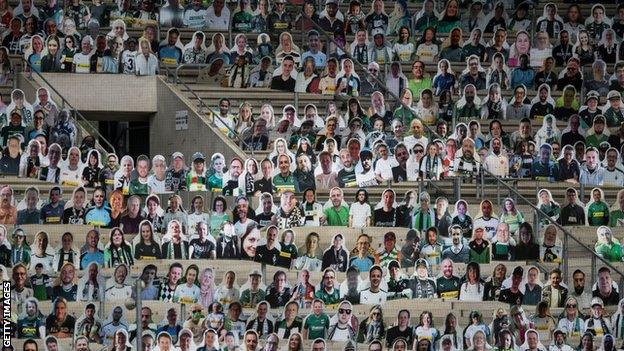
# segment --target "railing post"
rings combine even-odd
[[[591,278],[591,286],[592,288],[596,281],[595,273],[596,271],[596,256],[594,255],[592,255],[591,262],[591,270],[590,274]]]
[[[496,204],[499,205],[500,205],[501,201],[500,203],[500,182],[498,179],[496,182],[497,191],[496,192],[497,200]]]
[[[533,212],[533,218],[535,230],[534,232],[536,236],[540,236],[539,235],[541,227],[540,218],[539,214],[535,209]]]
[[[267,275],[266,268],[266,264],[264,263],[261,264],[261,269],[262,277],[266,280]]]
[[[579,200],[584,203],[585,193],[585,185],[584,183],[580,183],[579,196]]]
[[[136,300],[136,338],[135,336],[137,350],[142,350],[142,332],[141,318],[142,300],[141,296],[142,284],[145,284],[141,278],[137,279],[135,284]]]
[[[454,189],[454,193],[455,201],[459,201],[461,197],[461,179],[460,177],[456,177],[453,179]],[[478,188],[478,183],[477,182],[477,186]],[[478,189],[477,190],[477,195],[478,193]]]
[[[484,189],[485,183],[484,179],[485,175],[483,171],[483,169],[482,168],[480,174],[481,190],[481,194],[479,198],[481,201],[484,197],[485,190]]]
[[[294,99],[295,115],[298,115],[299,111],[299,94],[298,92],[294,92]],[[304,113],[305,115],[305,110]]]
[[[569,251],[569,239],[568,234],[564,232],[563,247],[563,265],[562,269],[563,273],[563,276],[566,281],[569,281],[568,271],[569,267],[568,266],[569,254],[568,249]]]

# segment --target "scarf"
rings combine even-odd
[[[69,262],[72,263],[74,262],[74,252],[71,248],[69,252],[66,252],[61,249],[61,256],[59,260],[57,269],[60,273],[62,267],[65,262]]]
[[[425,177],[427,179],[435,179],[437,178],[437,174],[436,169],[438,168],[439,158],[440,157],[435,156],[433,157],[433,161],[431,156],[427,155],[425,158],[425,163],[426,169],[425,167],[426,172]]]
[[[184,243],[182,240],[177,244],[176,244],[172,241],[171,240],[167,246],[167,251],[166,258],[169,259],[179,259],[186,260],[187,258],[187,254],[188,254],[184,248]],[[175,245],[180,245],[180,247],[181,257],[176,258],[175,255]]]
[[[200,299],[199,303],[203,305],[204,306],[209,306],[213,301],[214,291],[213,287],[208,287],[206,288],[202,286],[200,288]]]
[[[120,248],[112,248],[110,249],[111,253],[111,259],[110,266],[112,267],[116,267],[117,265],[124,264],[129,265],[129,266],[133,264],[133,261],[131,256],[129,252],[123,247],[118,247]]]
[[[258,318],[255,318],[251,324],[251,327],[246,329],[250,330],[249,329],[257,331],[260,336],[267,335],[269,334],[269,320],[267,319],[261,322],[258,321]],[[261,329],[259,331],[258,327],[259,328]]]
[[[99,301],[99,285],[96,279],[95,282],[87,282],[84,286],[82,293],[82,296],[86,298],[88,302],[89,301]]]

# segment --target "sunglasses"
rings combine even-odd
[[[368,71],[372,73],[375,73],[379,71],[375,69],[374,69],[369,69]]]
[[[340,313],[338,314],[351,314],[352,310],[351,309],[347,309],[339,308],[338,312]]]
[[[419,154],[420,153],[424,153],[424,150],[420,149],[416,149],[418,150],[414,150],[414,153]]]
[[[568,304],[567,303],[566,308],[575,308],[578,306],[575,304]]]

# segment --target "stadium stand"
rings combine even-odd
[[[414,350],[621,350],[624,346],[624,104],[624,5],[617,2],[406,0],[216,0],[164,1],[0,0],[0,272],[3,282],[3,350],[271,351]],[[135,134],[127,121],[140,120],[149,126],[149,134]]]

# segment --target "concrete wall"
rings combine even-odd
[[[221,152],[228,160],[234,156],[238,156],[244,159],[246,157],[239,147],[223,133],[209,125],[208,119],[195,113],[193,103],[189,100],[178,95],[168,84],[164,82],[164,78],[159,77],[157,87],[157,112],[150,119],[150,151],[151,155],[161,154],[167,157],[176,151],[182,152],[189,163],[192,153],[200,151],[208,158],[215,152]],[[176,131],[175,115],[177,110],[188,110],[188,129]]]
[[[99,114],[106,113],[115,113],[119,116],[123,116],[128,113],[132,114],[143,115],[156,112],[156,89],[158,78],[154,76],[141,77],[125,75],[103,74],[80,74],[42,73],[46,80],[53,86],[77,109],[82,112],[85,116],[91,112]],[[33,74],[33,79],[37,80],[40,86],[48,87],[39,77]]]
[[[149,145],[151,155],[162,154],[168,158],[175,150],[184,153],[188,163],[193,152],[200,151],[207,157],[219,151],[228,159],[236,155],[244,159],[245,155],[236,144],[220,131],[210,126],[210,121],[204,116],[199,116],[194,110],[193,102],[181,96],[165,82],[165,78],[160,76],[142,77],[115,75],[74,74],[70,75],[48,73],[43,76],[75,107],[89,120],[113,120],[117,121],[140,120],[149,120],[150,124]],[[20,74],[18,86],[24,90],[28,101],[34,101],[36,92],[35,87],[48,85],[34,74],[32,80]],[[188,129],[175,131],[175,115],[178,110],[188,110]],[[60,99],[51,91],[53,99],[60,106]]]

